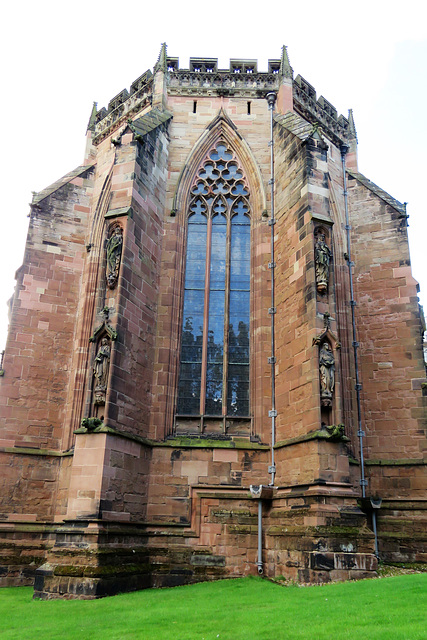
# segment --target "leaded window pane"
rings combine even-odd
[[[227,415],[232,416],[245,416],[249,415],[249,365],[229,365],[228,386],[228,392]]]

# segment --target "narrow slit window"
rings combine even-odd
[[[251,115],[251,103],[249,100],[247,103],[247,115]]]
[[[193,101],[193,113],[195,114],[197,111],[197,101],[195,101],[197,100]]]

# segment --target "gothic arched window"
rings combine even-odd
[[[208,155],[199,170],[193,187],[189,206],[182,334],[177,413],[181,415],[234,416],[249,416],[249,337],[250,285],[250,243],[249,190],[242,170],[235,156],[224,143],[219,143]]]

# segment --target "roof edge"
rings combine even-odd
[[[402,203],[393,197],[374,183],[367,178],[362,174],[358,172],[346,168],[347,173],[384,201],[402,214],[406,215],[406,203]]]
[[[80,165],[75,169],[66,174],[58,180],[39,192],[34,194],[31,206],[35,205],[39,205],[43,200],[51,195],[56,191],[66,184],[72,181],[74,178],[79,177],[87,171],[91,169],[95,166],[95,163],[87,165]]]

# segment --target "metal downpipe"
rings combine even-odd
[[[360,465],[360,484],[362,491],[362,497],[366,498],[366,491],[367,481],[365,477],[365,468],[364,459],[363,440],[365,433],[362,428],[361,395],[362,384],[360,382],[358,352],[359,344],[357,341],[357,336],[355,316],[355,309],[356,303],[354,299],[353,272],[354,263],[351,258],[351,240],[350,233],[351,227],[349,221],[347,184],[345,158],[349,146],[341,145],[341,154],[343,174],[344,197],[345,211],[345,225],[347,241],[347,251],[346,258],[348,266],[350,291],[350,300],[352,323],[352,335],[353,339],[352,343],[353,347],[355,368],[355,386],[357,402],[357,408],[358,430],[357,435],[359,439]]]
[[[251,497],[258,500],[258,516],[257,520],[258,536],[257,565],[258,574],[263,575],[264,571],[262,557],[262,510],[263,500],[272,498],[276,470],[275,463],[274,448],[276,435],[275,434],[275,421],[277,414],[275,403],[275,315],[276,311],[275,306],[275,284],[274,241],[274,227],[275,223],[274,212],[274,159],[273,136],[273,116],[274,106],[276,99],[276,93],[272,92],[266,95],[269,111],[270,109],[270,172],[271,176],[269,182],[271,189],[271,216],[269,220],[269,224],[271,228],[271,253],[270,262],[268,266],[271,271],[271,306],[268,311],[271,318],[271,355],[268,359],[268,362],[271,366],[271,410],[269,410],[269,416],[271,419],[271,431],[270,464],[268,467],[268,474],[272,475],[268,486],[258,485],[250,485]]]
[[[268,414],[271,419],[271,436],[270,459],[270,464],[268,468],[268,472],[271,476],[269,486],[274,486],[276,472],[274,447],[276,436],[276,420],[277,414],[275,398],[275,365],[276,361],[275,352],[275,316],[276,312],[275,303],[275,273],[274,232],[274,228],[276,223],[275,216],[274,189],[274,164],[273,119],[274,107],[276,99],[276,93],[272,92],[267,94],[266,98],[270,112],[270,177],[269,184],[271,188],[271,216],[269,223],[271,230],[271,255],[270,262],[268,266],[271,271],[271,306],[268,311],[271,318],[271,356],[267,359],[271,367],[271,409]]]
[[[262,557],[262,501],[260,498],[258,501],[258,555],[257,560],[258,574],[261,575],[264,573]]]

